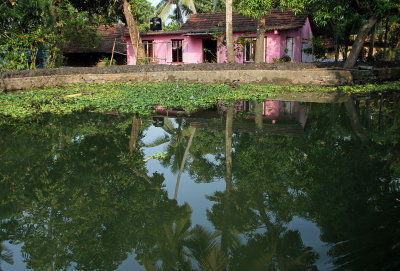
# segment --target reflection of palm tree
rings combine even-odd
[[[190,236],[185,243],[190,252],[190,256],[198,262],[200,266],[201,270],[214,271],[225,271],[227,267],[228,263],[228,259],[225,253],[221,249],[216,240],[218,235],[216,233],[212,233],[208,231],[201,226],[197,225],[191,232]]]
[[[173,122],[168,119],[164,121],[164,125],[162,128],[168,135],[163,136],[155,139],[152,143],[145,145],[148,147],[154,147],[169,142],[169,143],[166,149],[167,153],[165,157],[160,163],[165,167],[170,166],[173,173],[177,173],[180,168],[181,162],[184,155],[187,144],[187,139],[192,133],[192,128],[188,127],[186,123],[181,118],[177,118],[176,122],[178,126],[175,129]]]
[[[6,247],[1,243],[0,244],[0,265],[2,260],[3,261],[11,265],[14,263],[13,259],[13,255],[11,251],[11,250]],[[0,271],[2,271],[1,264],[0,266]]]
[[[225,194],[224,217],[224,221],[222,229],[221,244],[222,249],[227,255],[228,249],[228,235],[230,227],[229,216],[230,218],[230,196],[232,188],[232,132],[233,118],[234,106],[232,105],[227,108],[226,127],[225,144],[225,148],[226,156],[225,154],[226,164],[226,170],[225,179],[226,185]]]
[[[175,129],[175,127],[171,120],[167,119],[164,123],[163,129],[168,135],[163,136],[156,139],[151,143],[146,146],[148,147],[152,147],[160,145],[169,142],[169,143],[166,149],[167,153],[164,160],[163,159],[161,163],[164,167],[171,166],[171,172],[176,173],[179,171],[174,197],[176,200],[179,186],[180,177],[185,167],[185,163],[196,129],[188,126],[181,118],[177,118],[176,121],[178,125]],[[189,140],[188,138],[189,134],[190,136]]]
[[[163,227],[165,236],[160,236],[158,245],[157,246],[158,256],[161,261],[162,259],[162,270],[191,270],[191,265],[186,256],[185,249],[184,250],[185,241],[190,235],[191,220],[190,222],[191,215],[191,210],[189,205],[185,204],[183,207],[185,210],[185,215],[176,220],[169,223],[163,223]]]
[[[174,196],[175,201],[177,198],[178,190],[179,188],[180,178],[182,174],[185,164],[187,155],[189,151],[196,129],[197,128],[193,128],[192,133],[189,140],[183,157],[182,160],[179,173],[177,179],[177,181]]]

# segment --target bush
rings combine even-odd
[[[291,57],[287,56],[288,55],[284,55],[280,58],[273,58],[273,63],[282,63],[289,62],[291,61]]]

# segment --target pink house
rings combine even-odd
[[[226,54],[226,48],[223,44],[225,28],[225,13],[198,13],[190,16],[186,23],[182,25],[181,29],[174,31],[154,31],[143,33],[141,35],[148,63],[167,64],[198,63],[211,62],[223,63],[227,61]],[[308,17],[304,15],[296,15],[290,10],[274,9],[266,18],[266,26],[264,58],[267,63],[272,63],[274,58],[280,58],[285,55],[289,56],[293,62],[312,62],[312,57],[303,53],[302,49],[309,46],[312,33],[310,22]],[[234,34],[236,62],[241,63],[251,63],[254,59],[257,21],[252,18],[246,17],[233,12],[233,30]],[[135,55],[128,33],[122,37],[127,43],[127,65],[136,65]]]

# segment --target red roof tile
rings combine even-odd
[[[296,16],[294,12],[290,10],[273,9],[270,14],[266,16],[266,26],[267,30],[282,29],[293,29],[302,27],[304,24],[307,16],[303,15],[298,15]],[[219,12],[217,13],[204,13],[192,14],[180,30],[188,31],[195,30],[208,30],[221,28],[225,28],[225,12]],[[243,16],[233,11],[233,32],[256,30],[257,28],[257,20],[253,18]]]
[[[191,14],[188,20],[182,25],[181,29],[173,31],[152,31],[140,34],[143,36],[150,35],[178,34],[197,33],[212,33],[216,31],[225,31],[225,12],[217,12],[215,13],[203,13]],[[266,30],[281,30],[296,29],[301,27],[304,25],[307,15],[296,15],[293,11],[289,10],[273,9],[270,14],[266,16]],[[252,18],[241,15],[237,12],[233,12],[233,32],[243,32],[256,31],[257,27],[257,19]],[[129,37],[129,32],[125,29],[124,35]]]

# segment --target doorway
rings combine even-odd
[[[203,42],[203,62],[206,63],[217,63],[217,40],[208,39],[204,39]]]

